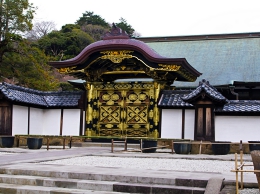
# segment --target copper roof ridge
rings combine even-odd
[[[140,40],[144,42],[164,42],[183,41],[191,41],[210,40],[214,40],[231,39],[235,39],[254,38],[260,38],[260,32],[249,32],[247,33],[237,33],[219,34],[211,34],[193,35],[187,35],[171,36],[167,36],[149,37],[135,37],[135,39]]]

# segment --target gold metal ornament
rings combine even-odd
[[[177,71],[182,67],[180,65],[172,64],[159,64],[157,65],[163,68],[158,68],[157,70],[173,71]]]
[[[71,66],[73,67],[59,68],[58,71],[59,73],[66,74],[80,72],[84,72],[84,69],[79,70],[75,70],[76,66]]]
[[[128,59],[134,57],[129,53],[133,53],[133,51],[124,50],[121,50],[117,51],[104,51],[99,53],[104,54],[104,55],[99,58],[103,59],[107,59],[113,62],[114,63],[121,63],[124,59]]]

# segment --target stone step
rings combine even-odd
[[[21,192],[32,193],[36,193],[40,190],[43,194],[51,192],[54,193],[61,192],[65,193],[69,193],[73,191],[73,193],[82,193],[82,189],[86,193],[96,191],[104,192],[108,192],[139,193],[171,193],[173,194],[183,192],[192,194],[196,191],[196,194],[202,194],[205,192],[205,188],[193,187],[189,187],[170,185],[131,183],[105,181],[89,180],[69,179],[55,178],[35,176],[19,175],[12,175],[0,174],[0,192],[12,193]],[[69,189],[63,191],[64,188]],[[59,188],[61,189],[54,189]]]
[[[181,178],[175,178],[175,185],[178,186],[193,187],[195,187],[206,188],[208,181],[207,179],[197,179]]]
[[[7,194],[51,194],[118,194],[123,192],[96,191],[92,190],[74,189],[67,188],[49,187],[40,186],[22,185],[10,184],[0,183],[0,193]],[[125,192],[122,193],[126,194]]]
[[[149,177],[145,175],[139,175],[138,177],[130,175],[124,175],[104,174],[83,173],[71,172],[61,172],[49,170],[31,170],[15,169],[17,168],[11,169],[12,168],[5,169],[1,169],[0,167],[0,175],[4,174],[15,175],[35,176],[44,177],[55,178],[74,179],[86,180],[105,181],[121,182],[136,183],[150,184],[171,185],[181,186],[194,187],[198,187],[205,188],[207,184],[208,180],[206,179],[201,179],[169,178],[153,177]]]
[[[119,182],[105,181],[90,180],[70,179],[58,178],[46,177],[36,176],[20,175],[16,175],[0,174],[0,183],[14,184],[21,185],[41,186],[50,187],[59,187],[63,188],[80,189],[94,190],[103,191],[113,191],[113,185]]]
[[[186,194],[204,194],[205,190],[205,188],[193,187],[188,187],[171,185],[167,185],[147,184],[143,184],[125,183],[118,183],[114,185],[114,191],[120,192],[139,193],[146,193],[157,194],[161,193],[168,194],[181,194],[179,193]]]
[[[175,178],[150,177],[149,177],[145,175],[146,174],[137,176],[124,174],[124,175],[113,174],[113,172],[110,173],[112,174],[92,173],[75,172],[59,171],[55,171],[55,169],[50,168],[47,170],[24,169],[10,168],[4,169],[6,168],[0,168],[0,174],[19,175],[37,176],[44,177],[45,177],[72,179],[91,180],[104,181],[125,182],[151,184],[175,185]],[[46,165],[45,168],[47,168]]]

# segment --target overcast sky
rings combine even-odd
[[[35,17],[35,21],[52,21],[56,24],[58,31],[64,24],[74,23],[81,17],[83,12],[91,11],[105,19],[109,23],[118,22],[122,16],[136,31],[140,33],[142,37],[165,36],[187,35],[210,34],[236,33],[251,32],[260,32],[260,0],[172,0],[133,0],[129,1],[123,0],[40,0],[30,0],[28,1],[38,7]]]

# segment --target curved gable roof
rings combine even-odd
[[[170,81],[177,79],[181,81],[193,81],[202,74],[199,72],[189,64],[185,58],[170,58],[164,57],[159,54],[143,42],[135,39],[130,39],[127,34],[121,32],[121,29],[114,26],[113,27],[110,33],[106,34],[103,40],[93,43],[87,46],[80,54],[73,58],[68,60],[60,61],[53,61],[48,63],[54,67],[59,69],[66,68],[73,68],[73,72],[80,72],[84,74],[88,68],[97,65],[97,69],[100,69],[104,67],[103,64],[107,64],[104,59],[100,60],[102,54],[101,53],[105,51],[128,51],[133,52],[132,54],[138,62],[143,62],[149,68],[156,71],[164,71],[165,78],[167,74],[176,74],[176,76],[170,76]],[[178,70],[173,69],[176,66],[178,66]],[[162,77],[160,72],[157,77]],[[131,63],[136,64],[132,60]],[[65,70],[66,74],[69,72]],[[72,73],[71,69],[68,70]],[[90,74],[94,72],[92,71]]]
[[[203,79],[200,83],[199,81],[199,86],[194,90],[190,93],[182,97],[182,100],[190,103],[194,101],[198,98],[203,94],[204,94],[209,98],[214,101],[218,102],[219,103],[227,103],[228,101],[228,99],[227,99],[219,92],[214,87],[209,84],[209,82]]]

